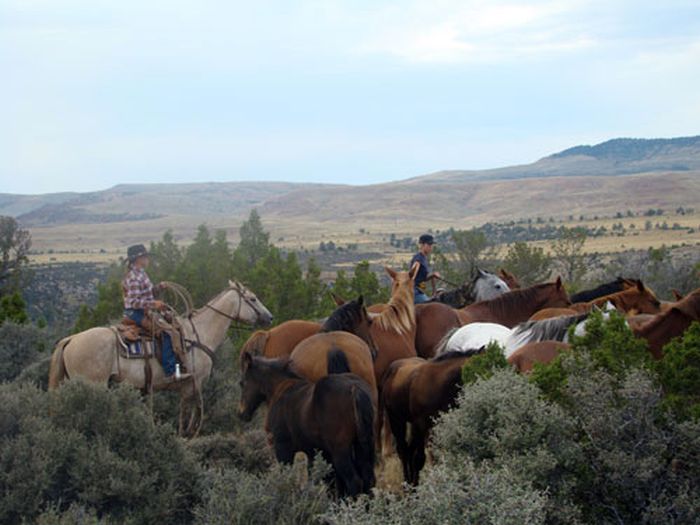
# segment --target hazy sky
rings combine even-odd
[[[55,0],[0,0],[0,192],[27,193],[102,189],[118,183],[253,180],[317,181],[363,183],[399,179],[444,169],[470,169],[525,163],[569,146],[621,136],[664,137],[700,134],[700,0],[512,1],[429,0],[405,1],[237,1],[120,0],[115,2]]]

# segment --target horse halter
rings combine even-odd
[[[211,305],[211,301],[205,304],[204,307],[208,308],[220,315],[234,322],[239,321],[243,303],[247,304],[258,316],[259,314],[258,310],[255,306],[252,301],[245,296],[241,288],[241,284],[236,281],[235,286],[231,286],[225,291],[234,290],[237,292],[239,300],[238,309],[236,315],[233,316]]]

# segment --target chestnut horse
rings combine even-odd
[[[428,361],[420,358],[402,359],[391,364],[383,380],[382,397],[382,406],[388,417],[392,433],[396,441],[396,448],[402,462],[405,481],[414,485],[418,484],[419,474],[425,463],[425,449],[429,432],[433,425],[435,417],[453,406],[460,390],[462,365],[473,355],[483,350],[477,350],[471,353],[447,353]],[[410,443],[406,438],[408,425],[410,425]]]
[[[266,429],[271,435],[277,461],[292,464],[295,452],[304,452],[312,462],[315,451],[320,450],[324,458],[333,465],[338,495],[355,497],[360,493],[369,494],[375,482],[374,471],[375,456],[373,427],[375,414],[369,386],[357,375],[348,373],[348,363],[341,352],[336,350],[330,357],[326,376],[314,383],[298,376],[290,367],[288,358],[269,359],[244,352],[241,357],[243,377],[239,416],[248,422],[261,402],[266,401],[269,408],[266,421]]]
[[[566,315],[574,315],[578,313],[583,313],[591,311],[594,306],[603,307],[609,302],[619,311],[625,313],[648,314],[655,314],[661,312],[661,303],[657,298],[653,291],[646,287],[641,280],[636,280],[634,286],[613,294],[603,296],[588,302],[576,303],[567,308],[549,308],[543,309],[535,313],[530,319],[533,320],[541,320]]]
[[[515,275],[503,268],[499,268],[499,275],[506,283],[511,290],[516,290],[521,288],[521,284]]]
[[[700,320],[700,289],[697,289],[665,311],[657,315],[649,321],[639,326],[632,325],[633,332],[638,336],[647,340],[653,359],[663,359],[663,348],[671,339],[682,335],[692,322]]]
[[[554,359],[562,352],[571,348],[570,344],[559,341],[539,341],[526,344],[518,349],[507,358],[508,363],[515,367],[519,373],[528,373],[532,371],[535,363],[549,363]]]
[[[569,307],[571,303],[559,277],[555,282],[535,285],[531,287],[510,292],[492,300],[479,302],[456,311],[462,325],[474,322],[488,322],[497,323],[511,328],[521,322],[528,320],[531,315],[544,308],[559,307]]]
[[[456,310],[447,305],[440,303],[426,303],[416,305],[415,309],[416,317],[416,327],[415,348],[417,355],[425,359],[431,358],[435,356],[435,351],[437,346],[445,335],[452,330],[460,327],[461,323]]]
[[[254,332],[242,347],[240,353],[241,355],[245,352],[270,358],[289,356],[296,345],[303,340],[319,332],[321,324],[316,322],[301,320],[286,321],[271,329],[267,330],[259,330]]]

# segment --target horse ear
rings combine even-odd
[[[555,283],[558,290],[562,288],[562,281],[561,276],[558,276],[556,281]]]
[[[639,292],[643,292],[645,291],[645,287],[641,279],[640,279],[636,281],[636,286]]]
[[[235,286],[235,282],[230,279],[229,278],[228,283],[230,287],[234,287]]]
[[[672,292],[676,301],[679,301],[683,299],[683,296],[676,288],[672,289]]]
[[[341,306],[345,304],[346,301],[342,298],[333,292],[330,292],[333,299],[337,306]]]
[[[244,351],[241,356],[241,360],[243,367],[243,369],[247,369],[252,363],[253,359],[253,357],[251,353],[247,351]]]
[[[409,272],[409,278],[413,280],[414,280],[418,272],[420,267],[420,264],[417,260],[412,267]]]
[[[485,277],[489,274],[487,272],[482,269],[478,267],[477,266],[477,271],[478,275],[483,276],[481,277]]]
[[[363,306],[364,302],[364,298],[362,294],[360,294],[357,300],[357,302],[359,306]]]
[[[397,274],[394,270],[387,266],[384,267],[386,272],[392,279],[396,279]]]

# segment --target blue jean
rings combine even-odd
[[[162,365],[166,376],[170,376],[175,373],[176,363],[176,358],[173,350],[171,336],[167,333],[162,331],[161,339],[162,343],[161,347],[162,355]],[[123,314],[140,326],[145,316],[145,311],[142,309],[126,309]]]
[[[414,302],[415,304],[419,304],[424,303],[432,301],[431,300],[425,293],[418,289],[414,289]]]

